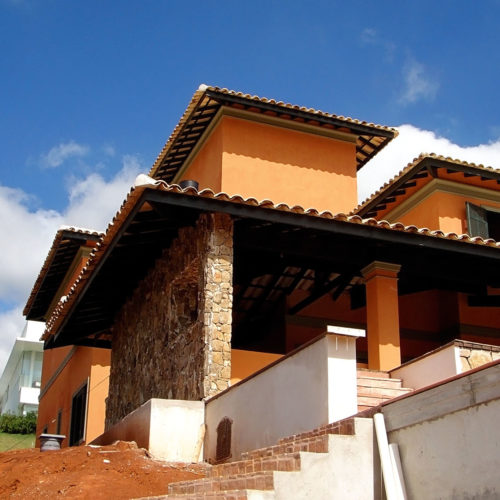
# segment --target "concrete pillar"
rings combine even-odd
[[[337,421],[357,413],[357,375],[356,352],[356,338],[365,336],[365,330],[327,325],[328,359],[328,419],[329,423]]]
[[[396,264],[374,261],[360,271],[365,279],[366,289],[367,327],[368,359],[368,365],[370,369],[387,371],[400,365],[401,361],[399,323],[399,315],[397,277],[401,266]]]

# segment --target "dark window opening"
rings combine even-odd
[[[225,460],[231,457],[231,444],[232,422],[231,418],[225,417],[220,422],[217,427],[216,462]]]
[[[71,414],[70,433],[69,446],[79,445],[84,440],[85,420],[87,397],[87,383],[81,389],[76,392],[72,399]]]
[[[60,435],[61,434],[62,418],[62,410],[61,408],[58,412],[57,417],[57,421],[56,434]]]
[[[500,212],[486,207],[478,206],[468,202],[466,202],[466,210],[468,230],[469,235],[473,237],[475,236],[479,236],[483,238],[491,238],[497,241],[500,241]]]

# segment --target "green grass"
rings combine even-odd
[[[35,443],[35,434],[12,434],[0,432],[0,452],[17,449],[33,448]]]

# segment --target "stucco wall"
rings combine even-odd
[[[500,434],[496,424],[500,410],[500,363],[473,371],[451,381],[386,405],[382,409],[385,417],[390,441],[399,445],[408,498],[423,499],[495,499],[500,497],[500,453]]]
[[[110,388],[106,412],[106,429],[151,398],[198,400],[227,388],[230,380],[230,351],[232,307],[232,222],[228,215],[206,214],[200,217],[195,227],[181,228],[177,237],[138,286],[130,298],[117,315],[113,328],[113,337]]]
[[[280,438],[307,431],[353,414],[357,412],[356,395],[356,371],[355,340],[351,337],[338,337],[334,335],[325,335],[303,348],[283,358],[247,379],[242,381],[218,396],[207,401],[206,414],[205,459],[212,459],[216,458],[217,426],[225,418],[232,420],[231,455],[234,461],[239,458],[242,452],[275,444]]]

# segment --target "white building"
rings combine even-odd
[[[39,341],[44,329],[44,323],[33,321],[28,321],[20,337],[17,337],[0,379],[0,414],[9,412],[17,414],[25,414],[30,411],[38,411],[38,399],[40,391],[43,350],[43,342]]]

